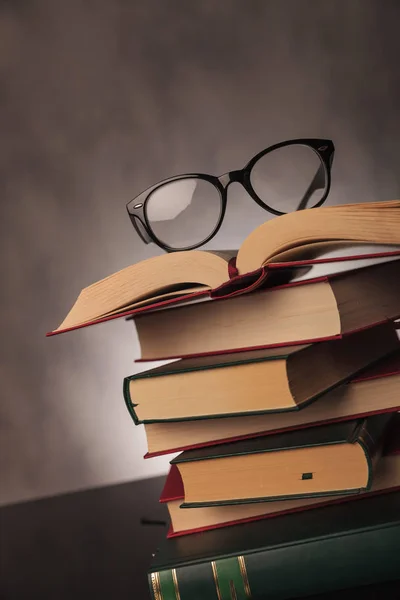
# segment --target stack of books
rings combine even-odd
[[[171,523],[165,544],[158,550],[148,576],[153,600],[293,598],[400,578],[400,332],[396,321],[400,316],[400,201],[310,209],[276,218],[255,229],[237,253],[179,252],[143,261],[83,290],[69,314],[54,334],[123,316],[133,318],[141,346],[141,361],[164,361],[158,366],[125,378],[124,398],[135,425],[144,424],[148,443],[147,457],[175,453],[160,501],[167,504]]]

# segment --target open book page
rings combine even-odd
[[[273,261],[275,256],[287,251],[309,244],[316,243],[344,241],[389,245],[400,245],[400,201],[372,203],[315,208],[287,214],[270,220],[256,228],[244,241],[238,253],[236,265],[240,274],[244,274],[255,270],[261,266]]]
[[[196,291],[217,287],[223,283],[229,278],[228,265],[226,260],[214,253],[193,250],[189,252],[177,252],[154,257],[137,263],[109,276],[82,290],[70,311],[57,330],[70,328],[121,312],[127,311],[130,306],[140,306],[152,299],[158,302],[164,294],[164,299],[172,296],[186,295],[189,290]]]
[[[380,264],[400,259],[400,255],[396,256],[389,256],[362,260],[358,259],[342,261],[343,262],[332,262],[316,264],[309,267],[299,267],[294,273],[290,280],[292,283],[338,274],[340,273],[372,266],[373,265]]]
[[[304,244],[276,254],[267,264],[276,263],[280,263],[296,261],[323,260],[328,260],[346,257],[354,257],[384,253],[400,252],[400,245],[382,244],[336,240],[332,241],[328,241],[316,242]]]
[[[316,264],[294,267],[291,282],[297,282],[353,270],[391,261],[400,259],[400,245],[398,246],[341,242],[321,242],[308,245],[281,253],[277,258],[276,263],[297,261],[302,260],[319,260],[324,261]],[[376,254],[386,254],[386,256],[372,256]]]
[[[194,286],[192,287],[182,288],[163,293],[135,302],[129,304],[121,308],[116,309],[109,312],[105,316],[110,316],[124,312],[126,312],[143,307],[175,298],[197,293],[201,292],[205,292],[209,290],[209,288],[205,286]]]

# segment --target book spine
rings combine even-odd
[[[354,441],[357,441],[363,449],[368,462],[369,472],[369,478],[366,490],[371,488],[374,470],[382,454],[383,447],[386,434],[394,417],[392,414],[382,414],[366,418],[360,422],[359,426],[355,434],[356,438]]]
[[[142,422],[138,418],[137,413],[136,415],[135,408],[136,404],[133,403],[130,392],[130,383],[131,377],[126,377],[123,381],[123,394],[126,405],[129,413],[134,421],[135,425],[138,425]]]
[[[214,560],[206,560],[174,568],[169,568],[149,573],[150,590],[153,600],[254,600],[280,600],[336,591],[341,589],[396,580],[399,576],[398,566],[398,558],[400,551],[400,522],[390,525],[383,525],[347,533],[341,536],[333,536],[322,539],[311,539],[304,543],[278,546],[271,549],[252,552],[243,555],[219,557]]]

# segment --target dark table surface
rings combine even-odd
[[[47,499],[5,507],[0,510],[1,526],[1,600],[38,598],[42,600],[112,599],[149,600],[146,572],[159,541],[165,536],[166,528],[159,525],[141,525],[141,517],[159,520],[166,519],[165,508],[157,503],[163,483],[164,477],[149,479],[82,492],[73,493]]]
[[[159,522],[166,521],[166,510],[157,502],[163,483],[161,477],[68,494],[56,497],[0,508],[1,561],[0,596],[2,600],[38,599],[43,600],[76,600],[92,598],[96,600],[149,600],[146,572],[159,542],[166,534],[166,526],[154,524],[143,525],[142,519]],[[350,590],[324,596],[324,600],[353,600],[359,598],[363,600],[390,600],[400,598],[400,582],[368,588]]]

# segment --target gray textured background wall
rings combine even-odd
[[[398,29],[400,4],[395,0],[336,0],[192,1],[56,0],[0,1],[1,239],[1,503],[6,503],[165,472],[167,460],[141,461],[145,448],[143,431],[133,426],[121,399],[122,376],[132,373],[137,344],[131,327],[122,321],[46,340],[43,333],[59,324],[82,287],[128,264],[156,254],[157,249],[143,246],[132,230],[123,206],[133,195],[158,179],[180,172],[196,170],[219,174],[242,166],[255,152],[277,141],[297,136],[333,137],[337,150],[330,203],[399,198],[399,109]],[[236,247],[266,215],[239,190],[232,191],[229,215],[213,247]]]

